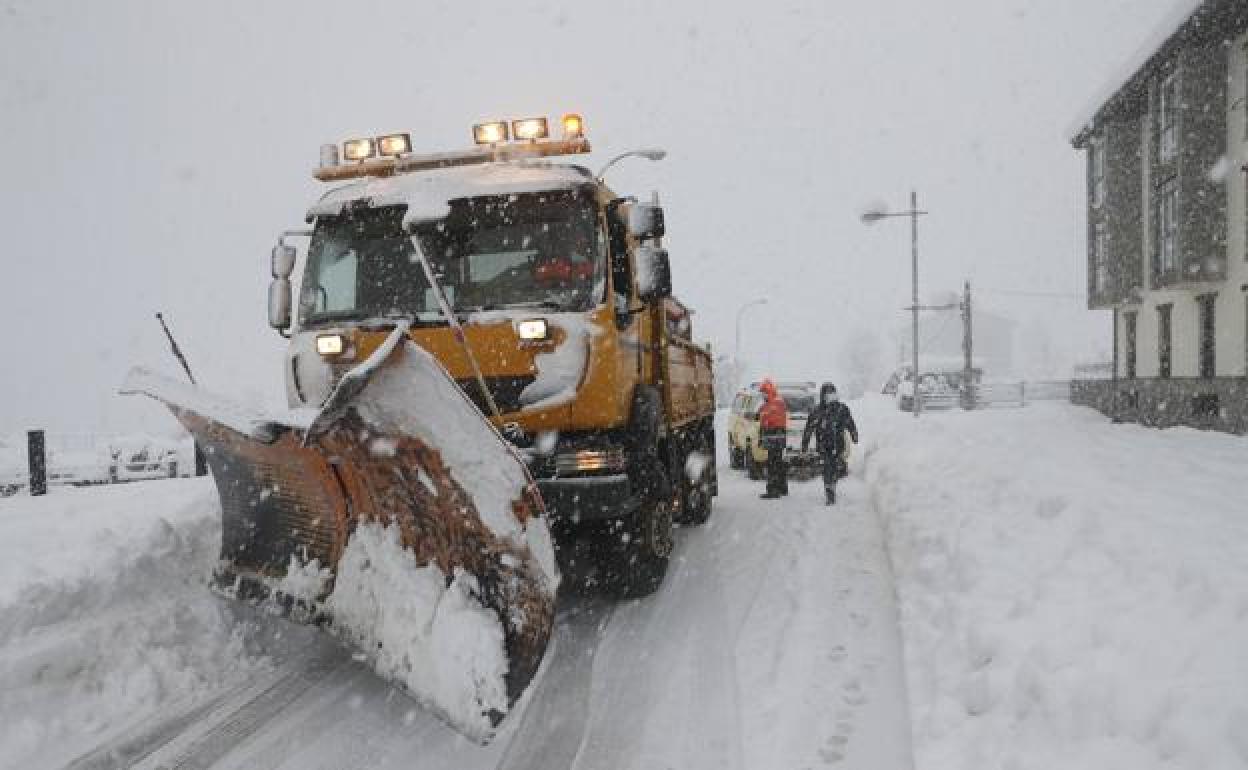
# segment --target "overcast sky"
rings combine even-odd
[[[747,314],[742,356],[779,377],[839,377],[845,338],[900,325],[909,292],[909,233],[901,219],[865,228],[857,215],[872,200],[902,207],[912,185],[931,214],[921,222],[921,283],[927,297],[973,281],[980,304],[1020,321],[1019,358],[1036,355],[1042,323],[1053,348],[1069,359],[1108,349],[1109,315],[1084,309],[1083,160],[1067,143],[1071,124],[1170,12],[1177,0],[898,0],[890,2],[539,3],[521,2],[77,2],[0,0],[0,211],[5,237],[0,318],[8,334],[0,376],[0,434],[36,427],[84,431],[168,428],[173,421],[145,400],[112,395],[128,367],[138,363],[178,373],[152,313],[164,309],[202,385],[252,401],[280,403],[282,341],[264,321],[268,252],[280,230],[298,225],[321,186],[309,177],[321,142],[408,129],[418,150],[450,150],[470,144],[469,126],[480,119],[581,111],[596,149],[589,167],[624,149],[656,145],[670,150],[667,161],[621,164],[608,180],[623,194],[662,191],[677,291],[696,311],[696,336],[730,352],[737,308],[758,296],[771,301]],[[1059,296],[1021,297],[1001,292],[1022,290]]]

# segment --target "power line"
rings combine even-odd
[[[1083,300],[1086,299],[1086,293],[1057,292],[993,289],[976,287],[976,292],[1006,295],[1025,296],[1056,298],[1063,298]]]

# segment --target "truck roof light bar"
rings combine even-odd
[[[515,144],[485,145],[467,150],[397,157],[372,158],[348,165],[323,166],[314,170],[313,177],[320,181],[327,182],[369,177],[386,177],[392,175],[460,166],[589,153],[591,149],[588,139],[583,136],[578,136],[559,140],[539,141]]]

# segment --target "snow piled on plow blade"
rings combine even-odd
[[[551,632],[558,575],[542,502],[526,467],[433,357],[407,340],[404,323],[368,359],[346,374],[319,413],[248,414],[222,399],[143,370],[132,371],[121,392],[145,394],[165,402],[205,450],[222,502],[223,533],[218,585],[232,595],[291,610],[296,617],[327,622],[338,636],[359,649],[379,674],[408,691],[468,737],[486,742],[537,673]]]
[[[502,627],[496,615],[479,602],[480,588],[472,575],[457,567],[450,578],[434,565],[420,567],[400,544],[397,529],[366,522],[357,528],[339,564],[336,586],[326,603],[338,633],[362,651],[378,674],[421,696],[435,710],[471,738],[484,741],[492,731],[491,717],[505,715],[509,708],[505,684],[508,664]]]

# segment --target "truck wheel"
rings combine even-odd
[[[713,460],[709,460],[697,479],[689,479],[687,473],[682,473],[682,506],[676,522],[682,526],[695,527],[704,524],[710,517],[713,503],[712,486]],[[692,452],[699,453],[708,458],[714,458],[707,439],[704,435],[693,448]]]
[[[672,533],[673,525],[671,500],[663,499],[646,505],[636,515],[621,521],[619,529],[610,532],[606,557],[600,567],[604,592],[621,599],[640,598],[654,593],[661,586],[667,570],[673,545]]]
[[[744,454],[744,459],[747,475],[750,480],[761,480],[764,476],[762,468],[754,457],[753,448],[747,443]]]

